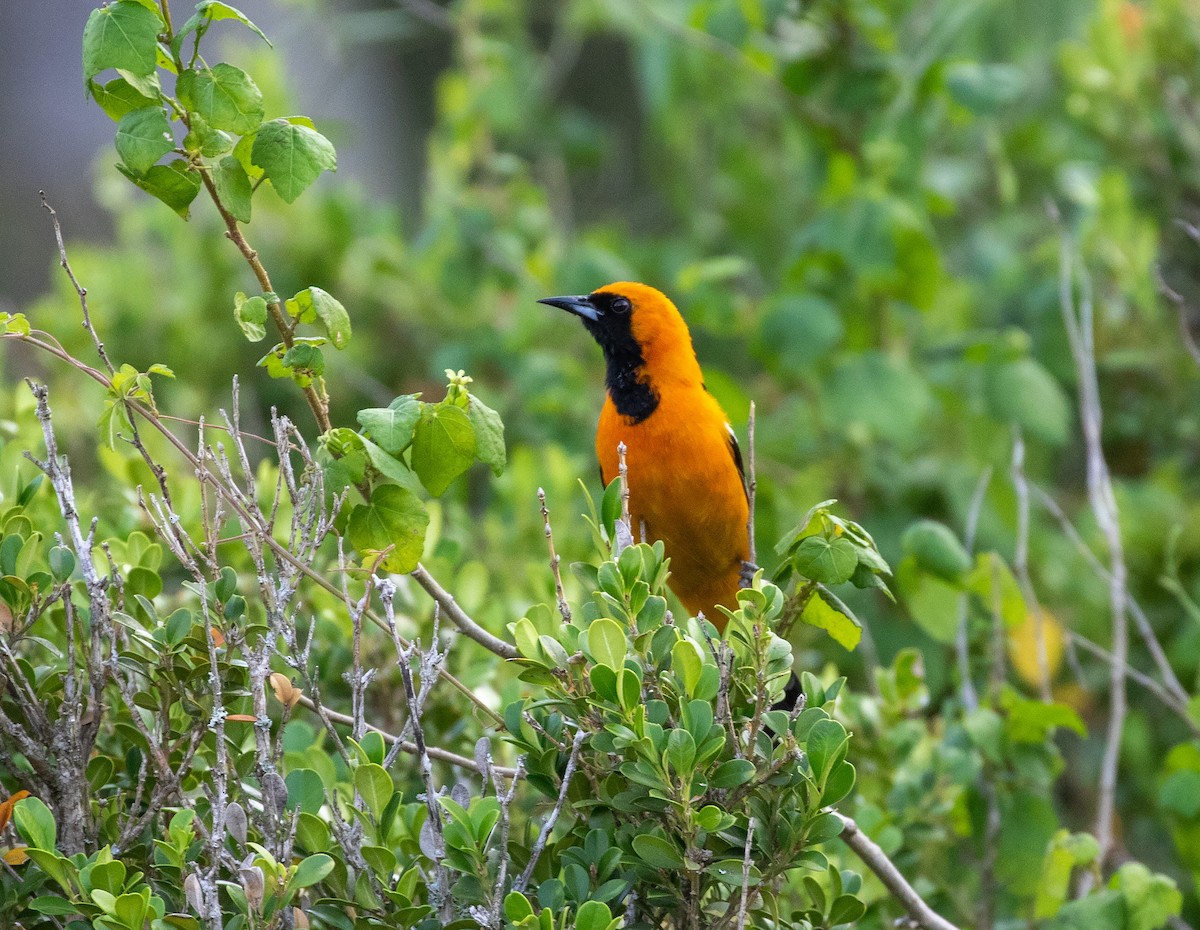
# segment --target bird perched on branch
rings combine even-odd
[[[662,541],[672,566],[669,585],[692,615],[701,612],[721,630],[727,620],[716,605],[736,609],[736,592],[752,574],[748,528],[748,501],[742,461],[735,434],[718,402],[707,391],[686,323],[676,307],[662,292],[641,283],[617,282],[582,296],[549,297],[539,302],[576,314],[605,353],[607,396],[600,415],[595,446],[605,485],[618,475],[618,444],[625,443],[631,528],[635,541]]]

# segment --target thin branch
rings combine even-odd
[[[56,211],[48,204],[44,190],[39,192],[42,207],[49,213],[58,247],[60,258],[60,265],[66,273],[78,296],[82,311],[82,326],[91,336],[99,357],[111,375],[116,372],[107,355],[105,348],[92,322],[87,301],[87,290],[78,281],[69,263],[64,240]]]
[[[1100,862],[1104,861],[1112,850],[1114,842],[1115,801],[1121,740],[1127,711],[1127,697],[1123,667],[1128,664],[1129,641],[1128,632],[1126,566],[1120,532],[1118,511],[1110,475],[1102,446],[1102,409],[1100,401],[1094,348],[1094,309],[1090,275],[1082,264],[1076,245],[1066,229],[1060,227],[1060,308],[1077,370],[1080,416],[1085,440],[1088,498],[1097,523],[1106,541],[1109,557],[1109,595],[1112,618],[1112,644],[1113,664],[1110,674],[1110,711],[1099,777],[1095,834],[1100,847]],[[1076,301],[1076,280],[1080,292]],[[1085,876],[1084,885],[1091,883]]]
[[[752,846],[756,823],[755,817],[751,816],[748,821],[742,868],[742,878],[737,925],[738,930],[745,930],[749,893],[750,870],[752,862]],[[751,409],[753,418],[753,403]]]
[[[959,597],[958,612],[958,626],[955,645],[961,683],[960,687],[964,706],[968,711],[974,711],[979,707],[978,696],[971,676],[969,648],[968,613],[969,597],[965,593]],[[964,542],[968,553],[973,553],[979,516],[992,475],[992,469],[989,465],[983,471],[972,496],[965,525]]]
[[[542,827],[537,840],[532,848],[529,861],[524,871],[514,884],[514,891],[524,891],[528,884],[563,807],[578,761],[586,731],[580,728],[575,735],[562,779],[559,795],[553,809]]]
[[[1139,633],[1163,679],[1166,688],[1182,708],[1189,700],[1189,694],[1177,677],[1151,624],[1148,617],[1138,601],[1129,593],[1128,606]],[[1109,569],[1103,565],[1062,508],[1049,493],[1032,481],[1030,487],[1039,502],[1058,522],[1063,532],[1098,576],[1107,583],[1111,585],[1112,579]]]
[[[1200,365],[1200,346],[1192,332],[1188,317],[1188,308],[1185,298],[1167,283],[1164,276],[1160,265],[1156,264],[1154,268],[1155,275],[1160,292],[1172,302],[1176,308],[1181,339],[1185,348],[1196,364]]]
[[[488,650],[505,659],[519,658],[519,653],[516,648],[495,636],[477,624],[458,604],[454,597],[437,582],[423,565],[419,564],[410,575],[433,599],[463,634]]]
[[[843,822],[843,831],[840,837],[856,854],[860,859],[882,882],[889,891],[904,907],[913,922],[925,930],[959,930],[956,926],[935,912],[916,891],[882,849],[863,832],[852,818],[835,811],[834,814]]]
[[[550,566],[554,578],[557,603],[558,609],[564,623],[571,623],[571,611],[565,596],[560,569],[560,557],[556,552],[544,488],[539,487],[537,493],[544,524],[544,530],[550,557]]]

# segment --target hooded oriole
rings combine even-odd
[[[662,541],[671,563],[670,586],[690,613],[702,612],[721,630],[726,618],[715,606],[736,607],[736,594],[749,571],[748,504],[742,461],[735,435],[718,402],[708,393],[686,323],[676,306],[660,291],[643,284],[618,281],[586,295],[547,298],[539,301],[577,315],[602,349],[605,357],[607,395],[599,420],[595,446],[605,484],[618,474],[618,443],[625,443],[632,531],[635,541]]]

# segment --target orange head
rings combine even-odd
[[[600,288],[587,295],[546,298],[540,302],[566,310],[580,317],[584,325],[603,350],[606,362],[606,386],[620,414],[640,422],[657,408],[658,393],[671,382],[699,387],[703,381],[688,329],[678,309],[663,293],[652,287],[634,282],[616,282]]]

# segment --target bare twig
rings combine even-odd
[[[1179,680],[1170,664],[1145,611],[1133,595],[1129,593],[1128,606],[1139,633],[1163,679],[1167,691],[1173,696],[1178,707],[1185,708],[1190,696]],[[1031,482],[1030,487],[1039,502],[1056,519],[1064,533],[1095,573],[1107,583],[1111,584],[1111,573],[1099,559],[1054,498],[1037,484]]]
[[[979,707],[978,697],[971,675],[969,649],[968,613],[969,599],[965,593],[959,597],[958,612],[958,627],[956,637],[956,654],[961,682],[960,687],[964,707],[969,711],[975,711]],[[967,515],[964,536],[964,542],[968,553],[973,553],[979,517],[992,474],[992,469],[989,465],[983,471],[973,493]]]
[[[453,596],[443,588],[430,574],[424,566],[419,564],[410,576],[427,592],[463,634],[488,650],[505,659],[517,658],[519,654],[515,647],[503,641],[478,625],[458,604]]]
[[[1179,328],[1181,339],[1185,348],[1193,360],[1200,366],[1200,346],[1192,332],[1188,317],[1188,310],[1185,298],[1167,283],[1164,276],[1160,265],[1156,264],[1154,270],[1159,289],[1176,307]]]
[[[1095,834],[1100,847],[1100,862],[1104,861],[1112,850],[1114,839],[1115,798],[1121,741],[1127,709],[1124,667],[1128,664],[1127,572],[1120,532],[1118,510],[1101,439],[1102,409],[1099,396],[1093,332],[1094,316],[1091,280],[1069,231],[1060,227],[1060,307],[1077,371],[1080,415],[1085,441],[1088,496],[1093,513],[1106,542],[1109,558],[1109,595],[1112,618],[1112,644],[1113,664],[1110,671],[1110,711],[1099,777]],[[1090,886],[1090,878],[1084,877],[1084,886]],[[1076,300],[1076,281],[1079,292]]]
[[[882,849],[861,830],[853,819],[839,812],[833,812],[844,823],[841,838],[882,882],[889,891],[904,907],[912,921],[925,930],[959,930],[956,926],[936,913],[913,888]]]
[[[575,735],[562,779],[560,790],[557,800],[549,816],[542,827],[537,840],[531,850],[528,865],[514,884],[514,890],[523,891],[527,888],[534,870],[562,810],[578,761],[583,742],[586,736],[586,731],[580,728]]]
[[[537,493],[544,524],[544,529],[550,556],[550,565],[554,579],[557,603],[558,609],[564,623],[569,623],[571,619],[571,612],[565,596],[560,569],[560,557],[556,552],[544,488],[539,487]]]
[[[87,291],[77,279],[69,263],[63,236],[56,211],[48,204],[45,191],[38,191],[42,206],[50,215],[60,256],[60,265],[66,273],[78,296],[82,310],[82,325],[92,339],[99,357],[111,375],[115,370],[107,355],[105,348],[92,322],[87,301]]]
[[[746,922],[749,893],[750,870],[752,862],[752,845],[756,822],[752,815],[748,820],[742,868],[742,879],[737,924],[738,930],[744,930]],[[753,412],[753,403],[751,408]]]

